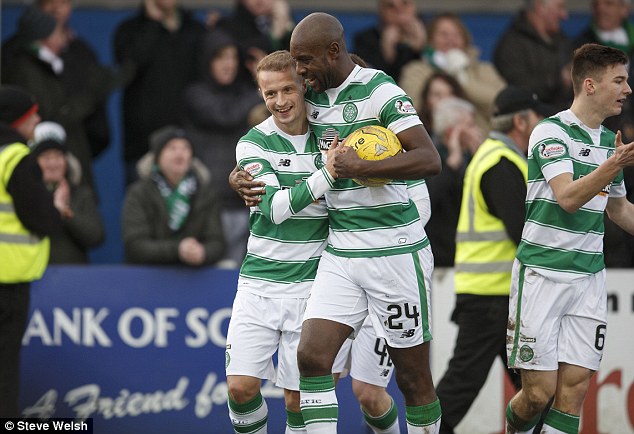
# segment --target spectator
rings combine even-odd
[[[492,119],[493,129],[486,140],[479,146],[465,172],[463,192],[458,223],[455,268],[456,305],[451,318],[459,327],[453,354],[446,371],[436,388],[443,410],[440,434],[452,434],[469,409],[485,382],[492,365],[499,355],[506,367],[506,335],[511,269],[517,246],[520,242],[524,220],[527,173],[527,156],[530,133],[540,120],[555,113],[552,108],[543,104],[528,90],[511,86],[500,92],[495,101],[496,111]],[[517,390],[520,386],[520,375],[511,370],[506,371]]]
[[[153,151],[139,161],[139,180],[129,187],[124,203],[122,227],[126,261],[131,263],[202,266],[214,264],[223,256],[225,246],[220,219],[219,205],[209,181],[209,174],[202,164],[193,157],[192,146],[184,130],[173,126],[166,126],[153,133],[149,140]]]
[[[211,182],[216,187],[221,205],[221,215],[227,243],[226,259],[232,261],[237,268],[244,258],[249,231],[249,212],[240,199],[230,188],[226,180],[227,176],[236,165],[235,148],[238,141],[249,129],[248,118],[252,109],[262,101],[255,85],[246,70],[242,71],[238,48],[234,40],[222,31],[215,30],[204,37],[201,55],[206,68],[205,79],[188,86],[184,93],[184,126],[192,142],[195,154],[211,172]]]
[[[143,4],[135,16],[121,23],[115,31],[114,44],[114,53],[117,61],[122,64],[131,63],[136,64],[136,73],[124,89],[123,100],[123,125],[124,137],[123,150],[126,167],[126,184],[132,183],[137,178],[136,163],[149,149],[148,138],[152,132],[163,126],[170,124],[177,124],[180,120],[182,93],[185,87],[197,79],[197,60],[200,42],[205,30],[203,24],[196,20],[190,12],[180,7],[180,0],[143,0]]]
[[[291,15],[290,7],[287,0],[236,0],[235,12],[231,16],[220,19],[218,27],[230,34],[239,45],[242,51],[246,56],[246,65],[255,80],[255,69],[257,64],[265,55],[277,50],[289,48],[291,33],[294,27],[294,22]]]
[[[52,197],[43,184],[38,166],[25,143],[33,138],[33,131],[40,119],[34,98],[21,88],[12,86],[0,86],[0,172],[3,178],[0,187],[0,367],[0,418],[14,418],[20,416],[18,408],[21,340],[26,329],[29,307],[31,282],[40,278],[44,273],[49,257],[49,236],[58,233],[61,229],[60,215],[53,205]]]
[[[554,105],[558,108],[563,108],[572,97],[569,66],[570,52],[570,42],[561,29],[561,21],[567,19],[568,14],[564,0],[525,0],[526,7],[515,16],[511,25],[502,36],[498,42],[494,52],[494,65],[508,84],[523,87],[537,94],[540,100]]]
[[[453,76],[441,71],[435,71],[427,81],[422,91],[421,100],[421,109],[419,112],[419,116],[431,137],[435,140],[435,136],[433,128],[433,113],[439,102],[444,99],[451,96],[466,100],[467,98],[463,89],[459,82]],[[436,139],[433,143],[437,143]]]
[[[630,0],[592,0],[592,21],[589,25],[574,42],[574,46],[578,47],[586,43],[596,43],[617,48],[627,54],[630,60],[634,57],[634,24],[628,20],[630,13]],[[630,268],[634,266],[634,237],[627,233],[605,216],[604,221],[605,230],[604,237],[604,257],[606,267]],[[624,102],[621,114],[606,119],[602,125],[613,131],[621,131],[624,143],[634,140],[634,104],[631,98],[627,98]],[[623,170],[628,200],[634,201],[634,168],[628,167]],[[628,83],[634,89],[634,71],[631,60],[628,69],[629,74]]]
[[[19,85],[35,96],[40,105],[40,115],[44,119],[56,122],[62,125],[67,133],[66,145],[81,163],[84,182],[93,185],[91,162],[93,153],[89,137],[90,133],[86,128],[96,110],[103,106],[110,92],[116,84],[114,73],[95,62],[84,60],[71,60],[69,64],[65,55],[69,45],[67,29],[58,24],[54,17],[33,6],[26,9],[19,19],[17,35],[5,44],[5,55],[2,62],[2,76],[5,83]]]
[[[35,4],[41,10],[55,17],[57,24],[65,34],[66,46],[61,53],[61,58],[64,63],[64,71],[63,76],[66,87],[72,94],[80,94],[90,91],[87,71],[94,69],[102,68],[94,51],[86,41],[78,35],[70,26],[69,20],[73,11],[73,0],[37,0]],[[90,149],[91,157],[95,158],[109,146],[110,140],[110,130],[105,99],[94,105],[92,112],[86,114],[83,123]]]
[[[89,262],[88,249],[95,247],[102,243],[105,236],[104,227],[98,209],[96,195],[90,186],[81,183],[81,167],[77,159],[69,153],[65,144],[66,134],[62,126],[52,122],[42,122],[36,126],[34,141],[30,144],[31,150],[41,169],[44,182],[49,191],[53,193],[54,204],[62,217],[63,231],[58,235],[50,236],[51,249],[49,262],[55,264],[76,264]]]
[[[488,131],[490,114],[492,110],[493,101],[497,93],[505,86],[505,82],[500,76],[492,64],[479,60],[479,49],[473,45],[470,33],[460,18],[456,15],[449,13],[444,13],[435,17],[429,25],[429,44],[421,59],[412,61],[403,68],[399,84],[412,98],[415,106],[420,113],[422,105],[421,95],[426,83],[434,71],[443,71],[454,77],[462,86],[468,99],[475,107],[479,126]]]
[[[483,140],[485,134],[475,123],[475,107],[468,101],[453,97],[442,99],[434,111],[434,129],[437,139],[436,147],[444,148],[441,153],[442,170],[439,175],[429,178],[427,182],[431,203],[431,216],[427,224],[426,229],[433,253],[436,267],[453,267],[456,247],[455,240],[456,230],[460,208],[464,172],[469,159]]]
[[[401,70],[406,63],[419,57],[426,43],[426,30],[422,20],[416,15],[416,3],[412,0],[378,0],[378,22],[376,26],[362,30],[354,36],[354,44],[355,52],[368,63],[371,67],[382,70],[392,77],[396,82],[399,78]]]

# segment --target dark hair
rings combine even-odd
[[[576,95],[582,92],[584,80],[589,77],[600,80],[607,68],[617,65],[625,65],[629,62],[627,56],[621,51],[617,49],[597,44],[585,44],[575,50],[573,56],[571,73],[574,93]]]
[[[421,103],[419,117],[430,134],[433,125],[432,114],[432,110],[427,104],[427,99],[429,95],[432,83],[436,80],[440,80],[446,82],[452,90],[454,96],[461,99],[468,100],[468,98],[463,88],[457,80],[453,76],[441,71],[436,71],[428,78],[422,90],[421,97]]]

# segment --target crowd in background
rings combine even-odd
[[[2,84],[19,85],[35,97],[55,146],[49,146],[63,167],[61,178],[46,183],[64,205],[64,239],[53,240],[51,263],[88,263],[88,252],[104,240],[104,227],[99,214],[92,163],[113,140],[105,105],[113,90],[122,89],[123,155],[127,190],[121,218],[126,263],[239,266],[246,252],[249,211],[227,184],[227,176],[235,166],[235,146],[239,138],[268,115],[252,78],[256,63],[269,52],[288,48],[294,16],[285,0],[237,0],[229,13],[209,12],[204,21],[177,0],[144,0],[134,15],[118,24],[112,38],[115,66],[102,65],[92,49],[68,23],[74,6],[72,0],[36,0],[20,17],[16,33],[2,44]],[[444,167],[440,176],[428,180],[433,213],[427,229],[438,268],[453,265],[456,228],[461,200],[463,176],[472,154],[488,135],[496,95],[508,85],[521,86],[560,110],[568,106],[573,98],[568,66],[574,49],[586,42],[596,42],[621,49],[630,56],[634,51],[634,27],[630,19],[630,0],[587,0],[592,20],[580,35],[565,35],[560,26],[568,14],[564,0],[527,0],[497,42],[491,63],[481,58],[478,44],[459,15],[452,13],[429,14],[416,8],[414,0],[377,0],[377,24],[352,35],[353,50],[371,66],[385,71],[410,95],[441,156]],[[606,219],[605,258],[608,267],[634,267],[634,239]],[[606,127],[622,130],[624,143],[634,139],[634,120],[631,101],[627,101],[621,115],[607,120]],[[634,172],[625,169],[625,181],[629,191],[634,193]]]

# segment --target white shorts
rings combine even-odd
[[[226,375],[244,375],[262,379],[275,380],[276,386],[291,390],[299,390],[299,372],[297,364],[297,349],[300,339],[302,316],[306,306],[306,298],[267,298],[244,291],[238,291],[234,301],[232,315],[228,328],[226,350]],[[276,350],[278,361],[277,376],[272,358]]]
[[[509,367],[530,370],[541,370],[548,371],[557,370],[559,361],[593,370],[599,369],[605,342],[607,319],[607,299],[605,287],[605,269],[593,275],[568,282],[557,282],[544,277],[531,268],[524,267],[517,259],[514,264],[509,304],[509,316],[507,332],[507,351]]]
[[[313,318],[326,319],[351,326],[357,334],[369,313],[378,338],[383,337],[391,347],[400,348],[412,347],[432,340],[430,303],[431,277],[433,269],[433,256],[430,248],[427,247],[416,252],[398,255],[367,258],[353,258],[339,257],[327,252],[323,252],[304,316],[304,320]]]
[[[394,367],[387,350],[387,346],[384,339],[377,336],[369,316],[362,326],[355,339],[347,339],[340,351],[333,367],[333,372],[340,373],[342,378],[349,373],[352,378],[380,387],[386,388],[394,372]]]

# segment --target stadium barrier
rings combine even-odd
[[[224,345],[237,278],[236,270],[117,266],[50,266],[43,279],[33,284],[30,319],[24,338],[21,405],[24,416],[93,418],[94,434],[173,434],[232,433],[227,413]],[[594,378],[584,409],[581,434],[634,434],[634,347],[631,336],[634,323],[634,271],[609,270],[608,287],[610,306],[609,330],[601,370]],[[435,271],[432,306],[434,319],[433,325],[432,366],[436,382],[443,373],[452,350],[456,329],[449,321],[454,300],[451,269]],[[504,405],[512,393],[505,383],[501,364],[496,365],[473,407],[457,431],[461,434],[502,433]],[[347,377],[338,386],[340,431],[348,434],[367,433]],[[285,416],[282,391],[267,382],[263,389],[269,408],[269,433],[284,433]],[[399,407],[402,429],[405,433],[403,403],[395,384],[388,387]]]

